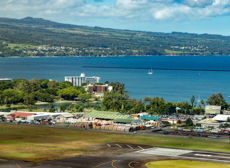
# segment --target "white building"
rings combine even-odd
[[[207,105],[205,108],[205,114],[220,114],[221,110],[221,106],[217,106]]]
[[[0,78],[0,81],[12,81],[12,79],[10,78]]]
[[[94,83],[100,83],[100,77],[94,77],[96,76],[90,77],[86,77],[84,73],[80,73],[82,74],[79,76],[65,76],[65,81],[69,81],[69,82],[73,83],[73,86],[80,86],[84,83],[91,83],[89,84]]]

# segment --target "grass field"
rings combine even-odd
[[[189,149],[206,150],[213,151],[226,152],[230,153],[230,142],[221,142],[205,140],[197,140],[181,138],[175,138],[159,136],[143,136],[134,134],[128,135],[106,133],[94,131],[75,130],[67,129],[44,127],[39,127],[35,126],[0,123],[0,158],[5,158],[16,159],[28,161],[32,161],[49,160],[72,157],[83,153],[102,152],[104,151],[99,151],[95,148],[90,148],[96,145],[113,142],[156,146],[167,147],[182,148]]]
[[[25,44],[19,44],[9,43],[8,46],[9,47],[13,49],[19,48],[17,49],[21,48],[19,49],[24,48],[36,48],[40,46],[31,45]]]
[[[192,161],[175,160],[171,161],[159,161],[147,163],[146,166],[148,168],[230,168],[230,166],[229,164],[213,163],[208,162]]]
[[[22,108],[27,107],[25,105],[21,106],[23,105],[11,105],[10,108],[8,107],[5,106],[7,105],[2,105],[4,106],[0,106],[0,109],[4,110],[8,109],[13,108]]]

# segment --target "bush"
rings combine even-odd
[[[7,104],[6,107],[10,108],[11,106],[11,104]]]
[[[167,121],[164,121],[163,124],[169,126],[171,124]]]
[[[189,118],[188,118],[185,123],[187,127],[188,126],[193,126],[193,121]]]
[[[177,124],[181,124],[182,123],[180,119],[179,121],[178,119]]]

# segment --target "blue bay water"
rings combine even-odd
[[[230,100],[227,95],[230,95],[230,72],[226,71],[194,71],[172,70],[153,70],[153,75],[148,75],[148,69],[152,68],[179,69],[229,70],[230,70],[230,56],[146,56],[138,57],[134,56],[130,57],[125,57],[49,57],[27,58],[0,58],[0,78],[23,78],[30,79],[34,78],[41,79],[52,79],[60,81],[64,81],[64,76],[78,76],[82,73],[84,73],[88,76],[97,76],[101,77],[101,82],[109,81],[125,83],[126,89],[132,98],[141,99],[147,96],[153,97],[157,96],[162,97],[167,101],[177,102],[190,101],[191,96],[194,95],[197,100],[199,95],[201,99],[205,100],[214,93],[221,92],[228,103]],[[136,69],[102,68],[87,68],[82,66],[124,67],[139,68],[147,68],[147,69]]]

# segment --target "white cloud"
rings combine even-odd
[[[213,3],[213,0],[183,0],[182,2],[186,5],[193,7],[201,7],[205,6],[210,5]]]
[[[79,18],[110,18],[125,22],[130,21],[150,21],[161,20],[170,21],[191,20],[195,20],[206,19],[230,13],[230,0],[162,0],[117,0],[113,5],[109,6],[102,3],[98,3],[101,5],[94,5],[89,2],[85,0],[17,0],[0,0],[0,17],[13,17],[20,18],[28,16],[37,17],[42,17],[47,19],[58,20],[62,20],[68,18],[72,19]]]

